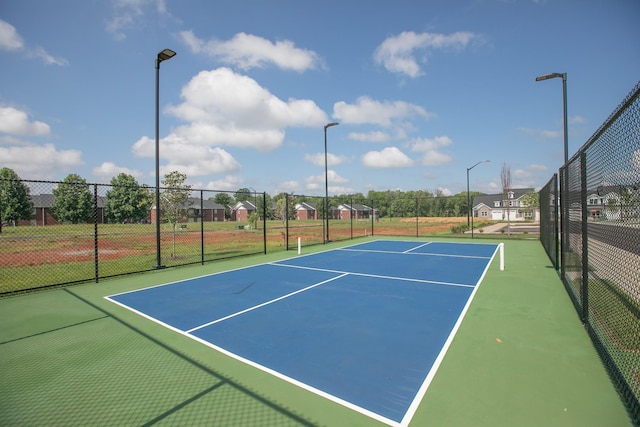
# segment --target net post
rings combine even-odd
[[[297,241],[298,245],[298,255],[302,254],[301,253],[301,237],[298,237]]]
[[[502,241],[500,244],[499,242],[499,247],[500,265],[500,271],[504,271],[505,266],[504,263],[504,244]]]

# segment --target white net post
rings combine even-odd
[[[499,249],[500,265],[500,271],[504,271],[505,266],[504,255],[504,243],[501,242],[499,245]]]
[[[298,255],[302,254],[301,253],[301,237],[298,237],[297,242],[298,240]]]

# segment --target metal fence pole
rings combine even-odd
[[[98,235],[98,199],[97,184],[94,184],[93,187],[94,191],[93,204],[93,211],[94,233],[94,264],[95,282],[98,283],[99,279],[99,258]]]

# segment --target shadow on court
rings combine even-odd
[[[3,331],[0,337],[0,358],[3,372],[0,390],[0,424],[16,426],[53,425],[144,425],[218,425],[311,426],[315,424],[304,417],[203,364],[105,311],[69,290],[58,290],[1,300]]]

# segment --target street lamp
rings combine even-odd
[[[177,53],[169,49],[165,49],[158,53],[155,63],[156,76],[155,77],[155,173],[156,177],[155,188],[155,203],[156,241],[156,256],[157,260],[155,268],[159,269],[164,267],[161,263],[160,223],[160,196],[159,192],[160,188],[159,157],[159,81],[160,63],[163,61],[168,60],[175,56]]]
[[[486,161],[481,161],[466,169],[467,185],[467,216],[468,222],[467,226],[471,228],[471,235],[473,240],[473,215],[470,215],[470,213],[472,209],[471,202],[470,202],[469,179],[469,172],[475,167],[482,163],[487,163],[491,161],[489,160],[484,160]],[[471,216],[471,227],[470,224],[470,216]]]
[[[563,111],[564,155],[564,186],[561,182],[560,189],[561,208],[562,207],[561,211],[560,230],[559,229],[561,244],[561,256],[564,257],[565,239],[567,238],[565,230],[567,224],[563,224],[568,217],[568,203],[562,189],[563,187],[568,192],[569,183],[567,165],[568,167],[568,130],[567,107],[567,73],[552,73],[536,77],[535,81],[537,82],[554,78],[562,78],[563,92]],[[564,267],[564,259],[560,262]],[[562,272],[564,278],[564,269]]]
[[[535,81],[537,82],[554,78],[562,78],[563,90],[563,114],[564,136],[564,164],[566,165],[568,162],[568,138],[567,101],[567,88],[566,84],[567,80],[567,73],[551,73],[536,77]]]
[[[327,128],[338,125],[340,124],[336,122],[332,122],[324,125],[324,145],[325,167],[325,228],[324,244],[325,243],[329,242],[329,215],[328,211],[329,207],[328,192],[328,172],[327,149]]]

